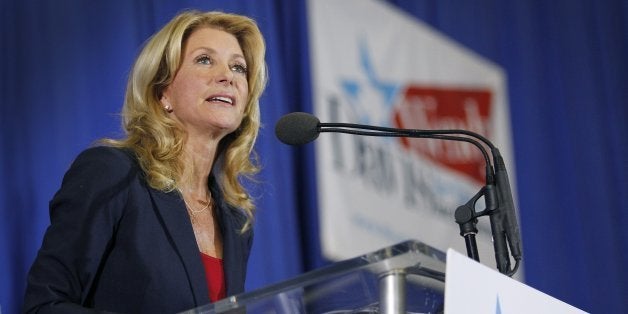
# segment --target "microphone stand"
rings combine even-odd
[[[479,256],[476,239],[478,218],[482,216],[489,216],[497,267],[501,273],[511,276],[517,271],[521,258],[521,254],[518,225],[514,216],[514,207],[507,175],[504,163],[498,149],[487,139],[481,135],[467,130],[429,130],[401,129],[344,123],[318,123],[316,127],[316,134],[326,132],[341,133],[367,136],[390,137],[429,138],[446,140],[463,141],[473,144],[482,152],[486,165],[486,185],[464,205],[458,207],[455,212],[454,217],[460,229],[460,235],[464,238],[468,257],[479,262]],[[495,173],[485,148],[476,139],[486,144],[491,150],[493,159],[498,163]],[[475,209],[477,201],[484,196],[486,208],[478,213]],[[516,263],[512,270],[510,265],[509,246]]]
[[[477,246],[477,242],[475,236],[478,232],[477,225],[478,220],[477,218],[488,214],[496,209],[496,205],[494,189],[494,185],[485,185],[470,201],[463,205],[458,207],[455,212],[455,220],[459,225],[460,231],[460,235],[464,237],[468,257],[480,262]],[[481,197],[485,198],[486,209],[479,213],[474,210],[477,202]]]
[[[388,137],[428,138],[447,140],[464,141],[473,144],[480,150],[485,160],[486,170],[486,184],[470,201],[455,210],[455,221],[459,224],[460,234],[464,237],[468,256],[479,262],[479,257],[475,235],[478,233],[477,226],[478,218],[482,216],[489,216],[497,267],[501,273],[511,276],[517,271],[522,257],[519,229],[506,168],[498,149],[487,139],[481,135],[470,131],[457,129],[451,130],[434,130],[400,129],[348,123],[322,123],[313,115],[302,112],[294,112],[283,117],[279,120],[275,128],[277,136],[282,142],[291,145],[299,145],[307,143],[316,139],[320,133],[325,132],[342,133],[367,136]],[[479,212],[475,211],[477,201],[484,196],[486,208]],[[493,166],[483,143],[490,148],[495,167]],[[511,254],[515,261],[515,265],[511,270],[510,263]]]

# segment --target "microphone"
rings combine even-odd
[[[276,124],[275,131],[277,138],[282,142],[289,145],[302,145],[317,139],[320,133],[325,132],[341,133],[368,136],[391,137],[428,138],[469,142],[480,150],[485,160],[486,168],[486,182],[487,186],[495,185],[495,189],[489,188],[484,190],[487,209],[477,214],[476,217],[488,215],[490,219],[497,267],[500,272],[512,276],[518,269],[522,255],[519,229],[506,168],[502,157],[498,149],[486,138],[479,134],[470,131],[458,129],[438,130],[401,129],[348,123],[321,123],[317,117],[308,113],[300,112],[293,112],[280,118]],[[485,144],[490,148],[496,167],[492,165],[485,148],[480,142]],[[515,261],[514,269],[510,269],[510,258],[508,252],[508,246]],[[495,200],[498,204],[490,204]]]
[[[276,135],[281,142],[290,145],[301,145],[306,144],[318,138],[319,132],[318,127],[320,122],[318,118],[310,114],[302,112],[295,112],[282,116],[276,124],[275,129]]]

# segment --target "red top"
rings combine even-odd
[[[206,277],[207,282],[209,290],[209,295],[211,302],[215,302],[220,299],[225,298],[226,294],[226,288],[224,276],[223,260],[218,258],[213,257],[205,254],[201,252],[201,257],[204,265]]]

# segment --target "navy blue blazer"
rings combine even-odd
[[[134,155],[126,150],[108,147],[96,147],[85,150],[78,156],[64,177],[62,185],[50,203],[51,223],[45,234],[42,246],[29,273],[24,303],[24,312],[53,313],[91,313],[95,310],[124,313],[175,313],[210,303],[204,268],[184,201],[177,192],[165,193],[148,186]],[[226,204],[213,177],[209,184],[215,202],[224,244],[223,253],[227,296],[243,292],[247,265],[253,237],[251,229],[240,233],[246,218],[241,211]]]

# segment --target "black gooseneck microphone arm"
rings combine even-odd
[[[427,138],[467,142],[472,144],[480,150],[485,160],[486,170],[486,180],[487,184],[494,184],[494,175],[491,162],[485,148],[479,142],[468,137],[458,136],[453,136],[468,133],[475,134],[465,130],[429,130],[401,129],[375,126],[344,123],[318,123],[316,131],[318,133],[328,132],[329,133],[341,133],[366,136],[383,137],[397,137],[420,138]],[[493,150],[494,148],[493,144],[480,135],[476,135],[485,143]]]
[[[494,190],[492,189],[493,173],[489,157],[484,147],[477,141],[471,138],[462,136],[444,135],[439,134],[438,131],[424,133],[417,130],[403,130],[364,125],[358,126],[368,130],[356,129],[355,125],[340,123],[318,123],[317,132],[341,133],[366,136],[391,137],[429,138],[445,140],[460,141],[471,143],[480,150],[485,160],[486,176],[487,185],[484,187],[466,204],[457,208],[455,212],[455,219],[460,228],[460,234],[465,240],[467,256],[479,262],[480,260],[475,236],[478,232],[477,225],[477,218],[484,215],[489,215],[495,208],[494,204],[496,204]],[[485,198],[486,209],[478,213],[475,211],[476,203],[483,195]],[[495,253],[504,249],[501,245],[499,249],[495,248]],[[493,236],[501,236],[499,233]],[[501,252],[498,256],[504,256]]]
[[[300,111],[283,116],[278,122],[275,127],[277,136],[282,142],[292,145],[301,145],[314,140],[322,132],[351,134],[366,136],[392,137],[427,138],[468,142],[476,146],[482,153],[486,163],[486,185],[467,203],[459,207],[455,213],[455,218],[460,227],[460,233],[465,239],[468,256],[479,261],[475,236],[478,232],[476,226],[478,217],[489,215],[497,267],[501,273],[511,276],[517,271],[522,257],[521,244],[517,219],[505,165],[498,149],[487,139],[481,135],[467,130],[435,130],[401,129],[346,123],[322,123],[314,116]],[[475,204],[483,195],[485,199],[486,209],[479,212],[475,212]],[[496,164],[494,169],[485,148],[476,139],[480,140],[491,149],[493,160]],[[511,269],[509,249],[515,262],[514,268]]]
[[[510,193],[509,187],[505,189],[499,187],[499,184],[508,184],[505,166],[498,149],[487,139],[481,135],[467,130],[435,130],[401,129],[344,123],[323,123],[319,122],[316,129],[316,133],[341,133],[366,136],[424,138],[429,138],[467,142],[472,144],[480,150],[485,160],[486,166],[486,185],[467,203],[457,208],[455,212],[455,221],[459,224],[461,236],[465,239],[467,255],[474,260],[479,261],[479,255],[475,236],[478,232],[476,226],[478,217],[488,215],[490,220],[497,268],[502,273],[512,276],[518,268],[521,255],[516,253],[521,251],[513,247],[512,236],[508,233],[510,221],[505,208],[509,204],[504,204],[508,198],[504,195]],[[491,149],[493,160],[501,160],[502,167],[498,167],[500,179],[495,178],[492,165],[485,148],[473,138],[477,138]],[[486,209],[476,213],[475,204],[483,195],[485,199]],[[514,269],[510,269],[510,259],[506,239],[508,239],[516,263]]]

